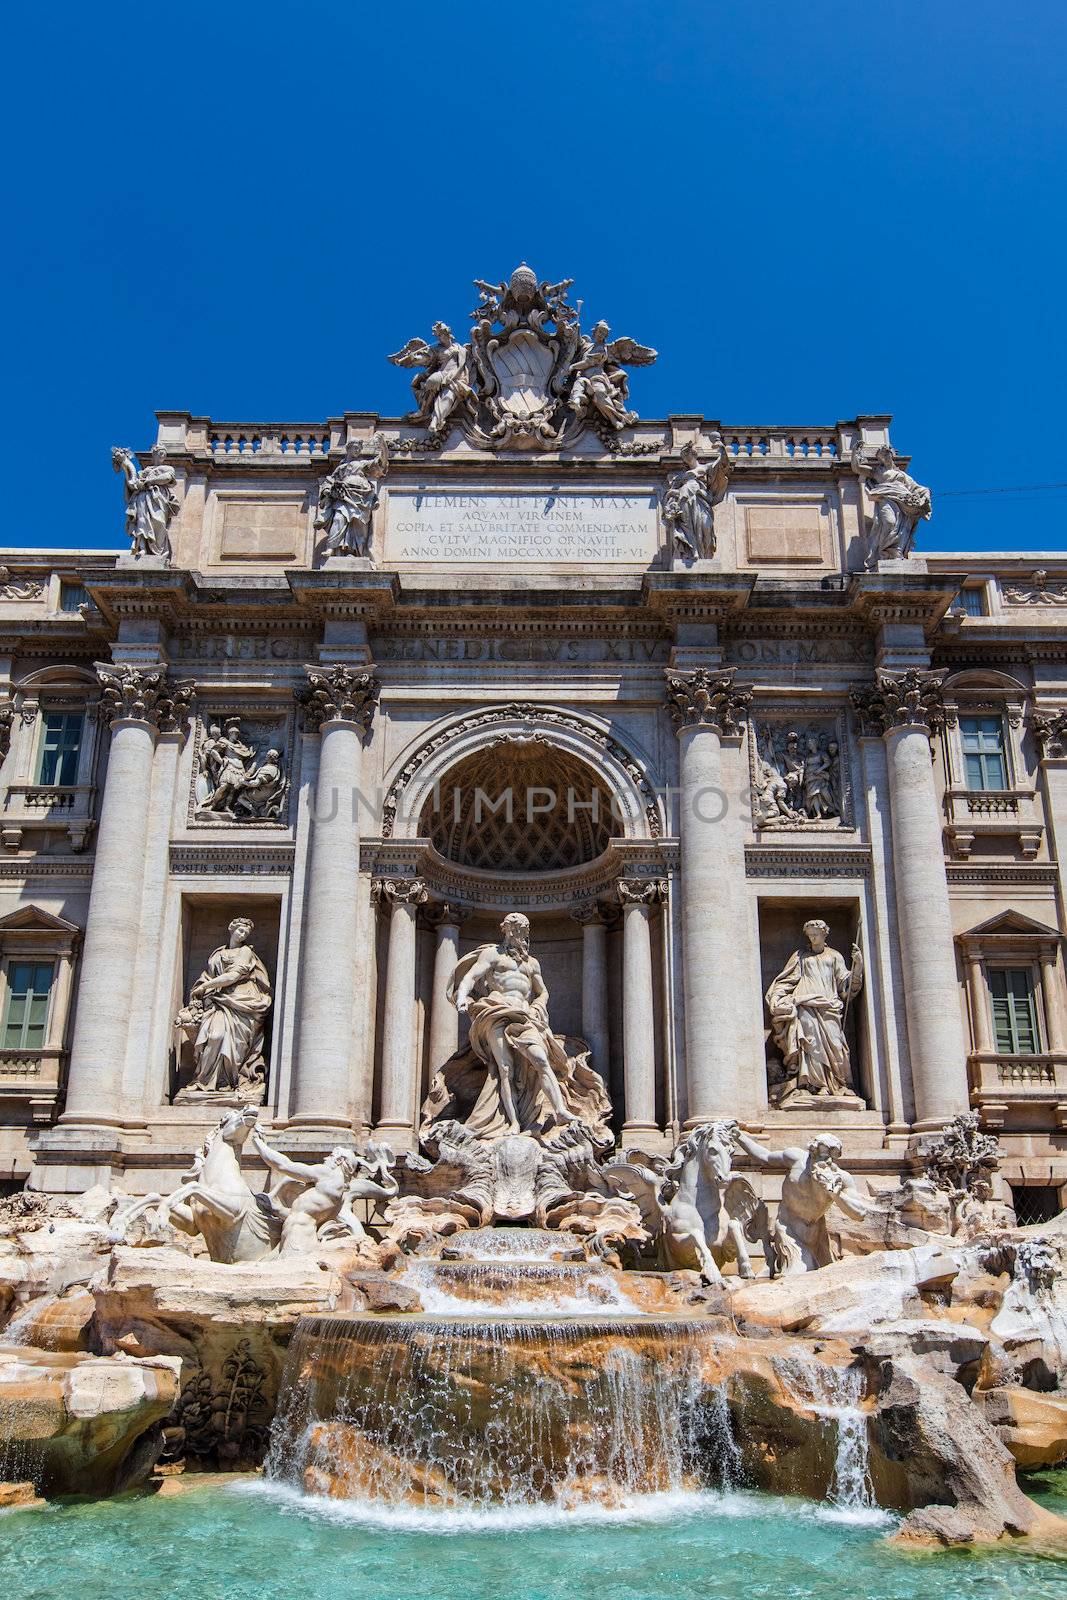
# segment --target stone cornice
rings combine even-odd
[[[192,844],[172,844],[170,848],[170,871],[175,876],[287,876],[292,873],[296,848],[292,845],[237,844],[205,842]]]
[[[665,673],[667,686],[667,708],[677,733],[689,728],[702,727],[714,728],[722,738],[741,738],[752,701],[752,691],[734,684],[734,671],[699,667],[690,671],[669,670]]]
[[[163,666],[140,667],[127,664],[96,663],[96,670],[102,689],[102,700],[106,716],[111,726],[126,721],[144,722],[152,725],[161,733],[183,732],[187,729],[194,686],[192,679],[171,680]]]
[[[945,674],[940,672],[921,672],[913,667],[899,673],[879,671],[874,684],[854,687],[850,692],[852,701],[858,715],[862,737],[879,737],[896,728],[921,727],[930,735],[944,725],[945,713],[942,689]]]
[[[328,666],[306,665],[308,683],[298,691],[297,698],[304,707],[306,723],[310,731],[314,732],[333,722],[349,722],[360,726],[365,737],[369,732],[380,692],[380,681],[371,671],[342,665]]]
[[[768,847],[756,846],[745,848],[745,872],[749,878],[848,878],[869,876],[871,869],[871,851],[865,847],[838,847],[784,846]]]

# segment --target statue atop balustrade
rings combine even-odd
[[[324,553],[327,559],[340,556],[370,557],[371,520],[379,499],[381,485],[388,472],[389,456],[386,442],[382,434],[375,434],[365,446],[358,440],[349,440],[345,460],[322,481],[319,493],[319,504],[314,526],[325,531]]]
[[[874,507],[873,514],[867,519],[864,566],[872,570],[880,561],[906,558],[911,551],[918,521],[930,518],[932,510],[931,492],[898,466],[891,446],[884,445],[873,452],[858,447],[852,451],[851,463]]]
[[[177,479],[174,469],[166,464],[166,449],[158,443],[150,453],[151,465],[141,469],[132,450],[114,446],[111,453],[114,470],[122,473],[126,500],[125,520],[127,533],[131,540],[131,555],[136,558],[152,558],[169,564],[172,554],[169,527],[179,508],[174,489]]]

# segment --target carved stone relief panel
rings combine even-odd
[[[778,712],[749,719],[749,753],[754,827],[760,832],[837,829],[854,827],[853,805],[844,712],[833,718],[788,717]]]
[[[240,710],[220,705],[206,708],[196,719],[193,754],[193,771],[188,820],[194,826],[285,827],[289,824],[293,713],[261,706]]]

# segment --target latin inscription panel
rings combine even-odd
[[[478,491],[445,493],[396,490],[389,493],[386,520],[384,559],[388,562],[413,561],[464,563],[562,563],[571,562],[648,564],[658,549],[657,505],[654,493],[553,492],[491,493]]]

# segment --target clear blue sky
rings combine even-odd
[[[316,420],[351,409],[406,411],[407,377],[384,358],[439,317],[466,328],[474,277],[503,278],[523,256],[546,278],[572,276],[588,316],[660,349],[658,365],[634,376],[633,401],[644,416],[695,411],[733,423],[823,423],[865,412],[894,412],[894,440],[935,492],[935,512],[920,541],[935,548],[1065,548],[1067,490],[937,499],[937,491],[1067,482],[1064,317],[1067,11],[1061,0],[1008,6],[983,0],[790,0],[575,0],[571,4],[347,3],[56,3],[5,8],[3,110],[10,232],[4,260],[8,380],[2,388],[12,544],[121,545],[121,486],[109,463],[111,444],[148,445],[157,406],[244,420]]]

